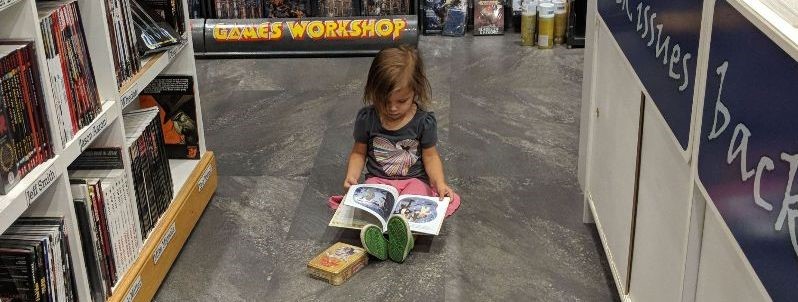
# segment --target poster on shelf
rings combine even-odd
[[[604,21],[671,130],[682,150],[687,150],[689,142],[693,102],[693,97],[703,1],[691,0],[598,0],[598,13]]]
[[[773,301],[792,301],[798,294],[798,234],[798,183],[795,178],[798,170],[798,118],[798,58],[792,57],[727,2],[719,0],[715,7],[713,24],[697,166],[699,179],[702,189],[723,219]]]
[[[385,47],[401,44],[418,44],[418,17],[411,15],[399,15],[397,16],[373,17],[364,16],[331,18],[265,19],[231,20],[222,19],[205,21],[203,30],[204,36],[203,47],[196,52],[207,55],[215,53],[220,54],[292,54],[301,53],[356,54],[360,52],[377,51]]]

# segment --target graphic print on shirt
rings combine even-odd
[[[405,139],[400,141],[395,144],[383,137],[375,137],[372,141],[374,157],[385,173],[389,176],[407,176],[411,166],[418,160],[419,156],[417,155],[419,143],[417,140],[409,139]]]

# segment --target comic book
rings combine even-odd
[[[494,0],[481,0],[476,3],[475,15],[474,35],[496,35],[503,34],[504,30],[504,17],[502,1]]]
[[[446,12],[445,1],[441,0],[423,0],[422,3],[422,10],[424,15],[423,22],[423,34],[436,34],[441,32],[443,27],[443,23]]]
[[[142,92],[139,97],[141,108],[158,107],[164,138],[164,143],[167,153],[167,157],[173,159],[200,159],[199,139],[196,110],[192,77],[180,75],[157,76]]]
[[[301,18],[309,16],[308,12],[310,8],[306,0],[268,0],[268,18]]]
[[[356,16],[360,11],[359,6],[360,0],[313,0],[314,5],[313,8],[315,17],[343,17]]]
[[[445,5],[446,11],[444,22],[441,34],[445,36],[462,36],[465,34],[467,22],[466,20],[468,16],[467,9],[468,11],[468,1],[462,0],[447,0]]]
[[[336,211],[328,226],[345,228],[362,229],[365,225],[370,224],[381,226],[383,232],[387,232],[387,222],[390,217],[396,215],[401,215],[407,220],[411,232],[433,235],[438,235],[445,216],[450,199],[447,197],[441,200],[437,197],[414,195],[399,195],[398,191],[391,186],[376,184],[363,184],[350,187],[343,201]]]
[[[402,15],[409,14],[410,2],[407,0],[362,0],[363,15],[368,16]]]

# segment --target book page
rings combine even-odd
[[[341,204],[336,211],[328,225],[335,227],[354,229],[361,229],[368,224],[374,224],[380,226],[381,222],[376,216],[351,206]]]
[[[395,204],[398,193],[395,188],[387,185],[378,185],[365,184],[351,186],[344,200],[343,204],[349,206],[361,209],[376,216],[380,221],[383,230],[385,230],[387,225],[387,221],[391,214]]]
[[[439,197],[433,197],[414,195],[401,195],[397,203],[397,206],[393,214],[403,216],[408,222],[411,231],[425,234],[438,235],[443,222],[450,200],[447,196],[443,201],[439,201]]]

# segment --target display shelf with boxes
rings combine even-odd
[[[28,0],[0,0],[0,181],[0,257],[33,264],[52,263],[56,265],[26,267],[14,280],[0,280],[0,297],[31,298],[52,301],[85,301],[120,300],[135,291],[135,301],[151,299],[216,189],[215,159],[205,146],[193,48],[187,18],[188,12],[185,0],[177,6],[183,13],[168,15],[154,14],[134,19],[124,17],[167,9],[170,3],[139,0],[80,0],[58,1]],[[141,39],[141,25],[160,26],[166,30],[161,40]],[[0,272],[22,268],[0,263]]]

